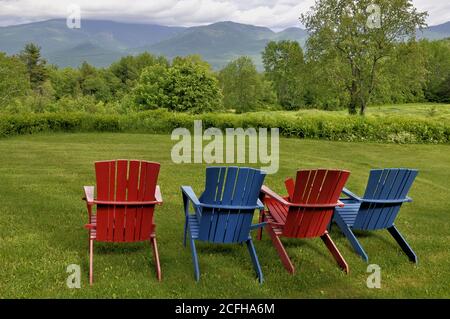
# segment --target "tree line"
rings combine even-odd
[[[315,108],[327,110],[348,109],[351,114],[364,113],[368,104],[420,102],[424,101],[450,103],[450,39],[435,41],[415,40],[416,29],[424,26],[426,14],[417,11],[408,0],[381,0],[377,1],[383,13],[383,20],[378,27],[370,28],[367,22],[371,15],[365,10],[372,1],[336,0],[319,0],[311,11],[300,17],[310,34],[305,50],[295,41],[271,41],[261,54],[265,72],[259,72],[250,57],[239,57],[219,71],[213,71],[210,65],[199,56],[178,57],[170,61],[166,58],[148,53],[124,57],[107,68],[97,68],[85,62],[78,68],[60,68],[49,64],[42,58],[40,48],[33,43],[27,44],[20,54],[9,56],[0,52],[0,112],[55,112],[59,111],[114,112],[125,113],[158,108],[164,108],[172,111],[197,113],[229,111],[240,113],[262,110],[297,110],[303,108]]]

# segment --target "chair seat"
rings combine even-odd
[[[189,228],[191,235],[193,239],[198,239],[199,235],[199,231],[200,227],[199,221],[196,214],[192,215],[189,215]]]
[[[265,203],[270,213],[270,214],[275,221],[280,224],[285,224],[286,222],[289,207],[281,204],[274,199],[270,198],[265,199]]]
[[[96,238],[96,233],[97,217],[96,215],[92,215],[91,217],[91,221],[90,225],[94,226],[93,227],[92,229],[89,229],[89,235],[90,239],[95,240]]]
[[[96,231],[97,223],[97,217],[96,215],[92,215],[91,217],[91,221],[90,225],[93,227],[90,229],[89,230],[89,235],[90,239],[95,240],[97,239],[97,229]],[[155,235],[155,231],[153,231],[151,235],[151,237],[154,237]],[[153,227],[155,227],[154,225]]]
[[[346,205],[343,207],[337,207],[335,208],[335,212],[339,215],[348,226],[352,227],[354,224],[356,220],[361,204],[361,203],[355,200],[349,199],[342,199],[341,201]]]
[[[268,209],[268,214],[266,214],[266,220],[270,225],[271,223],[282,224],[280,225],[272,225],[272,228],[277,235],[281,235],[283,232],[283,227],[282,225],[284,225],[286,221],[289,207],[284,205],[279,204],[276,200],[269,198],[265,200],[266,205]]]
[[[195,240],[199,238],[199,234],[200,224],[197,215],[193,214],[195,215],[189,215],[189,230],[192,237]],[[251,236],[249,235],[248,239],[251,239]]]

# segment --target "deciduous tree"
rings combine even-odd
[[[26,67],[20,60],[14,57],[7,57],[4,53],[0,52],[0,107],[6,106],[9,104],[15,99],[19,97],[24,96],[29,89],[30,85],[27,74]]]
[[[277,42],[273,41],[268,43],[262,55],[264,65],[266,74],[269,80],[273,82],[279,103],[286,109],[294,109],[298,108],[304,104],[304,98],[305,88],[303,79],[304,65],[304,57],[302,49],[297,41],[284,41]]]
[[[241,57],[231,62],[223,69],[219,72],[219,81],[224,97],[224,106],[230,109],[234,109],[239,113],[243,113],[257,109],[263,102],[265,94],[263,91],[265,89],[261,76],[258,72],[251,58],[247,57]]]
[[[417,28],[425,27],[426,12],[419,12],[414,6],[411,0],[317,0],[309,13],[303,14],[300,19],[307,29],[310,35],[306,45],[310,59],[319,60],[331,54],[337,56],[347,67],[342,75],[346,80],[346,87],[350,97],[349,112],[354,115],[359,110],[360,114],[364,114],[366,107],[375,88],[380,63],[387,57],[391,55],[396,44],[400,41],[414,40]]]

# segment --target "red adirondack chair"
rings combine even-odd
[[[267,208],[260,216],[260,222],[268,222],[265,228],[271,238],[284,266],[290,273],[295,274],[295,269],[280,239],[284,237],[291,238],[311,238],[320,237],[324,242],[341,268],[348,273],[349,268],[336,246],[328,234],[327,227],[331,221],[335,207],[343,205],[338,199],[341,192],[350,174],[348,171],[317,169],[319,170],[304,170],[298,171],[296,181],[289,179],[285,182],[289,197],[282,197],[264,185],[261,190],[261,199]],[[262,240],[262,228],[258,237]]]
[[[116,160],[118,161],[104,161],[95,163],[97,191],[97,199],[94,198],[95,186],[84,186],[85,195],[84,199],[86,202],[89,215],[89,223],[85,226],[89,231],[90,269],[89,281],[92,286],[93,280],[93,241],[104,242],[134,242],[151,241],[158,280],[161,281],[161,270],[155,232],[154,215],[155,205],[163,203],[160,189],[157,183],[160,167],[159,163],[140,161]],[[92,209],[96,206],[95,215]]]

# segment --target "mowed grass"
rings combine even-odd
[[[442,121],[446,122],[450,121],[450,104],[424,103],[411,103],[409,104],[390,104],[375,106],[369,106],[366,111],[366,116],[371,117],[384,118],[392,116],[412,117],[420,119],[425,119]],[[334,114],[342,116],[348,116],[348,111],[345,109],[331,112],[329,111],[314,109],[305,109],[297,111],[277,111],[272,114],[276,114],[300,117],[299,116],[327,115]]]
[[[298,168],[339,168],[351,170],[352,174],[347,186],[359,195],[364,191],[370,168],[407,167],[417,168],[421,171],[410,194],[414,202],[403,207],[396,224],[419,256],[419,265],[412,265],[386,231],[371,233],[359,233],[359,238],[369,255],[371,263],[378,264],[382,270],[382,289],[367,289],[367,265],[354,253],[346,239],[333,226],[332,237],[350,265],[350,274],[346,275],[336,265],[320,239],[306,240],[283,240],[298,272],[293,277],[285,271],[267,235],[255,245],[265,277],[263,286],[258,283],[245,245],[219,246],[201,243],[197,246],[202,274],[199,284],[194,281],[190,249],[182,247],[182,239],[184,218],[179,185],[191,185],[198,194],[202,191],[206,165],[194,164],[175,165],[170,156],[173,143],[168,135],[106,134],[64,134],[23,136],[0,140],[0,298],[30,297],[37,298],[262,298],[407,298],[450,297],[448,286],[450,278],[449,224],[450,206],[450,146],[365,144],[286,139],[281,139],[281,160],[278,174],[267,177],[266,184],[277,191],[284,192],[283,182],[286,177],[293,176]],[[88,251],[87,232],[83,227],[87,220],[86,208],[82,200],[82,185],[94,185],[94,161],[120,158],[142,159],[160,162],[162,166],[159,180],[165,204],[156,209],[157,232],[163,273],[163,282],[157,282],[149,243],[127,244],[95,244],[94,266],[95,282],[93,287],[88,286]],[[80,264],[82,273],[82,289],[68,289],[66,285],[66,267],[71,264]]]
[[[450,104],[423,103],[413,103],[411,104],[396,104],[390,105],[372,106],[368,107],[367,112],[368,115],[381,116],[385,116],[396,115],[403,116],[406,114],[410,116],[415,116],[422,117],[445,120],[450,120]]]

